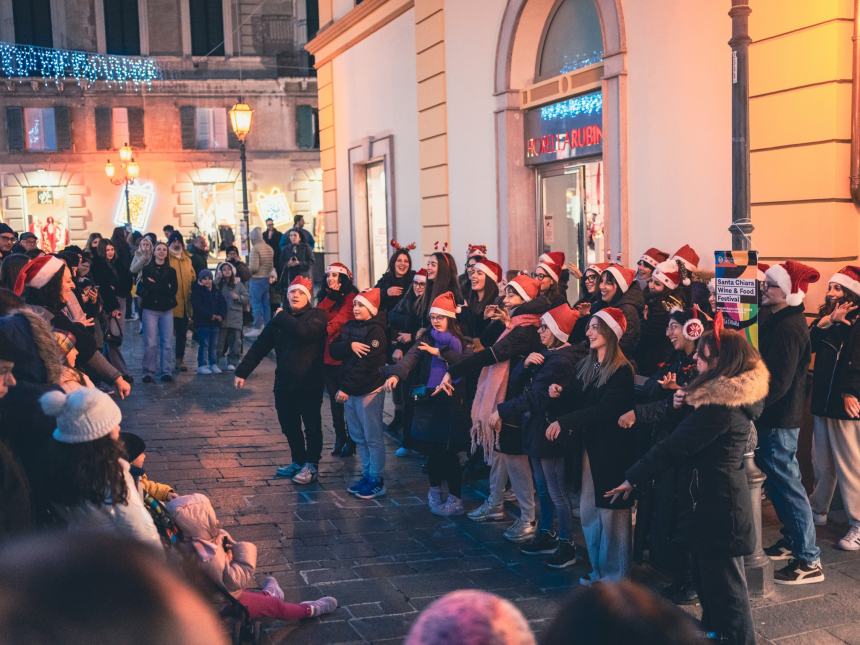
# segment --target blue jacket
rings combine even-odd
[[[191,302],[193,314],[194,327],[220,327],[223,320],[226,315],[227,305],[225,300],[219,289],[214,288],[208,289],[199,284],[199,282],[195,282],[192,286],[191,297]],[[221,320],[212,320],[215,315],[220,316]]]

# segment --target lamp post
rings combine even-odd
[[[249,213],[247,185],[246,154],[246,147],[245,140],[251,128],[253,110],[243,100],[241,95],[237,102],[229,111],[232,130],[239,141],[240,147],[241,176],[242,180],[243,215],[246,244],[246,262],[250,264]]]
[[[104,170],[107,177],[114,185],[124,185],[127,225],[131,228],[131,220],[129,196],[129,185],[135,181],[139,175],[140,171],[139,165],[134,159],[133,150],[127,143],[119,149],[120,166],[123,172],[121,177],[116,177],[117,169],[109,158],[105,165]]]

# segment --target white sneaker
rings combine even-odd
[[[431,512],[435,515],[447,517],[463,515],[465,513],[461,499],[453,495],[449,495],[446,501],[440,506],[435,509],[431,508]]]
[[[210,369],[213,374],[222,374],[222,370],[215,364],[211,364],[213,365],[210,365]]]
[[[262,589],[264,593],[283,601],[284,597],[284,592],[275,578],[271,576],[266,576]]]
[[[813,522],[815,526],[826,526],[828,519],[828,513],[817,513],[813,512]]]
[[[243,335],[247,338],[252,339],[256,338],[260,335],[262,330],[260,329],[252,328],[247,332]]]
[[[505,518],[504,509],[500,506],[496,507],[490,506],[488,499],[478,507],[468,513],[469,520],[470,519],[477,522],[494,521],[499,521]]]
[[[845,536],[837,543],[837,547],[842,550],[849,551],[855,551],[860,550],[860,525],[855,526],[851,526]]]
[[[232,364],[227,364],[224,370],[228,372],[232,372],[235,371],[236,367]]]
[[[197,368],[197,374],[202,375],[210,375],[213,373],[209,367],[207,366],[201,366]]]

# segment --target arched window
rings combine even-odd
[[[601,62],[603,55],[603,44],[600,24],[594,0],[562,0],[556,8],[545,35],[539,59],[538,74],[539,79],[547,78],[570,72],[579,68]]]

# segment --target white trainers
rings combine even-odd
[[[201,366],[197,368],[197,372],[195,372],[199,375],[210,375],[214,373],[211,370],[208,366]]]
[[[819,513],[813,512],[813,522],[815,526],[826,526],[828,519],[828,513]]]
[[[284,597],[284,593],[276,579],[272,576],[267,576],[264,581],[262,591],[268,595],[283,601]]]
[[[441,488],[431,486],[428,491],[427,501],[429,508],[435,514],[437,509],[443,505],[442,492]]]
[[[317,600],[301,602],[300,604],[309,608],[310,610],[310,617],[315,617],[330,613],[337,609],[337,600],[333,597],[327,596]]]
[[[446,517],[464,515],[464,509],[461,499],[453,495],[449,495],[445,502],[440,506],[435,508],[431,508],[431,512],[435,515]]]
[[[236,367],[232,364],[230,364],[228,363],[224,369],[224,370],[228,372],[232,372],[235,371]]]
[[[263,329],[251,328],[250,330],[244,333],[245,338],[251,339],[255,339],[256,338],[261,334],[262,330]]]
[[[471,511],[467,514],[470,519],[477,522],[494,521],[499,521],[504,519],[505,517],[504,511],[501,506],[494,507],[489,504],[489,500],[485,500],[479,507]]]
[[[215,364],[211,364],[213,365],[210,365],[210,369],[213,374],[222,374],[222,370]]]
[[[297,484],[306,485],[311,483],[317,480],[317,469],[313,464],[307,463],[302,468],[296,475],[292,477],[292,481]]]
[[[528,522],[518,519],[503,532],[503,537],[507,540],[516,543],[524,542],[532,538],[536,533],[536,521]]]
[[[837,547],[842,550],[849,551],[855,551],[860,550],[860,525],[856,526],[851,526],[845,536],[837,543]]]

